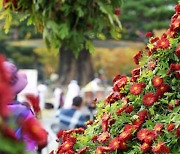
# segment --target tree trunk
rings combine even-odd
[[[61,85],[65,85],[69,84],[71,80],[77,80],[79,85],[82,86],[83,86],[93,79],[94,77],[94,73],[91,58],[91,56],[88,50],[84,49],[85,50],[81,51],[77,59],[75,57],[72,50],[62,47],[61,46],[59,57],[59,69],[60,83]]]

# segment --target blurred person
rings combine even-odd
[[[15,65],[7,61],[6,61],[2,63],[7,72],[10,80],[9,85],[11,88],[14,99],[12,102],[9,102],[8,107],[11,112],[11,114],[10,119],[7,119],[8,121],[16,123],[18,125],[14,128],[15,134],[17,139],[22,140],[23,140],[26,146],[26,151],[29,152],[35,152],[39,149],[40,149],[44,148],[47,144],[48,133],[42,127],[39,122],[35,117],[35,116],[33,112],[29,107],[22,103],[16,100],[17,96],[17,94],[23,90],[26,87],[27,83],[27,79],[26,75],[19,72],[18,71]]]
[[[55,88],[54,92],[55,104],[55,108],[59,109],[60,108],[64,105],[64,93],[62,89],[57,87],[58,88]]]
[[[64,108],[68,109],[72,107],[73,98],[79,95],[80,91],[80,88],[76,80],[71,80],[70,85],[69,83],[67,91],[64,104],[63,108]]]
[[[47,95],[48,89],[47,85],[42,82],[43,83],[39,83],[37,87],[39,98],[40,104],[40,108],[42,111],[45,107],[45,99]]]
[[[62,130],[77,128],[81,127],[85,128],[86,117],[82,114],[80,110],[82,106],[82,97],[78,96],[74,97],[73,100],[72,107],[69,109],[65,109],[63,108],[58,110],[57,115],[56,113],[56,117],[58,117],[59,118],[60,128]]]

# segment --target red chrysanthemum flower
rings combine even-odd
[[[160,142],[158,143],[152,147],[152,151],[155,153],[160,153],[169,154],[170,153],[170,149],[166,146],[164,142]]]
[[[157,88],[157,92],[163,94],[166,92],[168,92],[170,87],[169,86],[168,84],[163,84],[165,83],[162,84]]]
[[[180,124],[177,128],[176,133],[177,136],[180,136]]]
[[[102,131],[105,132],[108,130],[108,121],[102,121]]]
[[[61,145],[61,150],[64,151],[72,150],[74,144],[72,142],[66,141]]]
[[[107,132],[103,132],[97,139],[100,143],[104,143],[105,142],[110,138],[110,134]]]
[[[123,131],[126,131],[133,132],[134,128],[134,126],[129,124],[126,124],[124,127]]]
[[[93,136],[91,140],[94,142],[97,141],[98,136]]]
[[[139,95],[142,91],[142,84],[140,83],[134,83],[130,88],[130,93],[134,95]]]
[[[171,72],[175,71],[179,71],[180,69],[180,64],[171,64],[168,71],[167,72],[168,76]]]
[[[34,95],[35,94],[26,94],[26,97],[27,99],[30,103],[34,111],[37,116],[40,114],[40,108],[39,101],[39,97]]]
[[[180,44],[178,44],[178,47],[177,45],[175,53],[178,58],[180,58]]]
[[[138,129],[144,122],[144,120],[140,120],[139,118],[137,119],[136,120],[132,122],[133,126]]]
[[[85,154],[86,152],[89,148],[87,145],[85,148],[84,146],[84,148],[79,150],[78,153],[79,154]]]
[[[156,97],[154,93],[150,92],[149,92],[145,94],[142,99],[143,103],[145,106],[149,106],[153,105],[156,100]]]
[[[22,125],[22,131],[25,135],[26,134],[40,146],[38,147],[45,146],[47,143],[47,135],[48,135],[47,133],[40,124],[35,118],[30,118],[26,120],[25,120]]]
[[[116,81],[113,86],[113,90],[116,92],[119,92],[121,88],[125,86],[127,82],[127,77],[125,77],[127,76],[123,77],[119,80]]]
[[[140,141],[143,141],[149,132],[149,130],[145,128],[141,129],[139,132],[138,130],[137,137]]]
[[[154,76],[153,80],[152,78],[152,83],[154,87],[159,87],[163,82],[163,78],[162,78],[159,76]]]
[[[139,61],[142,56],[142,51],[140,50],[133,58],[136,65],[140,64],[139,63]]]
[[[174,108],[175,107],[171,104],[168,104],[168,110],[173,110]]]
[[[159,37],[154,37],[150,39],[150,43],[154,43],[158,41],[159,39]]]
[[[180,79],[180,72],[176,72],[175,74],[176,78]]]
[[[134,109],[135,108],[131,105],[129,105],[125,110],[126,113],[131,113]]]
[[[105,122],[106,122],[110,119],[111,115],[112,114],[108,114],[104,113],[102,117],[102,121]]]
[[[90,120],[85,123],[87,125],[92,125],[93,124],[93,120]]]
[[[96,154],[105,154],[104,150],[103,150],[102,146],[98,146],[96,150]]]
[[[157,43],[156,47],[158,48],[165,49],[169,47],[170,45],[170,44],[169,40],[165,38],[161,38],[161,39],[157,41]]]
[[[116,121],[115,119],[111,119],[110,118],[109,123],[110,126],[114,124]]]
[[[120,108],[116,110],[116,114],[119,115],[126,109],[127,105],[126,103],[125,105]]]
[[[62,138],[64,131],[65,130],[60,130],[56,135],[58,139],[61,138]]]
[[[154,70],[156,66],[157,65],[155,61],[148,61],[148,65],[147,63],[149,69],[152,70]]]
[[[152,37],[153,33],[151,32],[147,32],[146,34],[146,38]]]
[[[121,13],[121,12],[120,8],[115,8],[115,15],[119,17],[120,17]]]
[[[129,140],[132,134],[132,131],[131,131],[125,130],[127,131],[123,131],[119,136],[119,140],[121,141],[124,141]]]
[[[140,111],[137,115],[138,115],[140,120],[142,121],[146,121],[145,120],[147,117],[148,111],[146,110],[142,110],[144,111]]]
[[[179,106],[180,104],[179,100],[175,100],[175,106]]]
[[[109,146],[112,150],[116,150],[119,149],[120,145],[120,142],[118,137],[113,138],[110,142],[109,145]]]
[[[178,15],[180,12],[180,4],[178,4],[175,6],[175,10]]]
[[[15,140],[19,140],[18,139],[14,130],[7,125],[5,124],[0,124],[0,129],[1,135],[2,133],[4,137],[5,136],[7,138]]]
[[[149,131],[147,135],[144,140],[145,143],[151,144],[155,138],[156,136],[154,131]]]
[[[167,129],[169,133],[170,132],[175,128],[175,124],[171,123],[167,125]]]
[[[161,132],[163,127],[163,124],[162,123],[158,123],[153,127],[155,128],[153,128],[155,132]]]
[[[137,69],[133,69],[131,73],[132,75],[131,81],[135,82],[136,80],[140,75],[141,68],[135,68]]]
[[[118,74],[114,76],[116,77],[113,78],[113,81],[114,83],[124,77],[126,77],[126,75],[122,75]]]
[[[149,151],[151,146],[147,143],[143,143],[140,148],[142,152],[148,152]]]
[[[173,38],[178,34],[171,28],[170,27],[167,31],[167,35],[172,38]]]
[[[125,141],[121,141],[120,144],[120,145],[119,149],[124,150],[128,149],[127,148],[127,145]]]
[[[122,94],[121,94],[117,92],[112,92],[107,96],[106,101],[107,103],[111,104],[115,102],[116,101],[120,100],[122,98]]]
[[[171,23],[171,27],[174,31],[178,31],[180,28],[180,20],[178,18],[176,19]]]

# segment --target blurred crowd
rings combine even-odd
[[[56,135],[59,131],[64,130],[75,128],[86,128],[85,123],[90,120],[93,120],[96,112],[96,102],[104,99],[109,92],[111,91],[111,87],[104,83],[104,75],[100,74],[88,83],[83,87],[79,87],[77,80],[71,80],[67,86],[62,86],[57,84],[49,84],[46,82],[38,82],[32,89],[32,81],[30,86],[27,85],[25,89],[24,89],[17,95],[16,100],[27,106],[31,107],[32,104],[33,111],[36,115],[37,120],[41,123],[43,128],[45,129],[48,134],[47,140],[47,144],[43,147],[37,149],[37,153],[42,154],[47,154],[52,150],[50,149],[55,149],[58,144],[56,141]]]

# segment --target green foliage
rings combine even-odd
[[[121,15],[120,19],[123,25],[123,28],[126,29],[126,33],[123,35],[123,39],[128,39],[135,40],[139,39],[139,40],[143,41],[145,37],[145,32],[149,31],[153,31],[155,29],[163,29],[168,28],[168,26],[170,22],[170,18],[174,12],[173,9],[174,5],[178,2],[175,0],[137,0],[139,1],[132,0],[128,0],[128,3],[123,3],[122,7],[121,8]]]
[[[89,40],[96,38],[101,39],[105,38],[104,34],[105,31],[112,35],[114,39],[119,39],[120,31],[114,31],[117,27],[121,28],[121,24],[119,20],[117,15],[115,15],[115,8],[119,8],[121,5],[121,0],[117,1],[111,0],[101,0],[97,1],[91,0],[84,0],[72,1],[74,0],[61,1],[57,0],[53,1],[42,1],[17,0],[17,5],[15,5],[13,1],[9,1],[8,3],[4,4],[4,9],[1,10],[1,15],[0,19],[5,19],[5,24],[4,28],[7,33],[11,23],[13,19],[12,17],[13,13],[18,15],[23,14],[24,17],[18,20],[21,21],[26,19],[28,25],[34,25],[37,31],[43,32],[43,37],[45,40],[48,47],[52,46],[59,47],[63,44],[73,50],[76,55],[84,48],[88,48],[92,52],[94,50]],[[115,34],[112,34],[113,30]],[[2,5],[2,0],[0,2]]]

